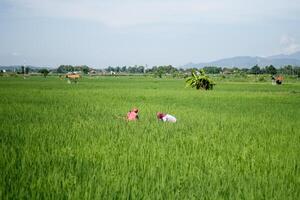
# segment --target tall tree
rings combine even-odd
[[[277,74],[277,69],[272,65],[268,66],[266,66],[265,71],[266,69],[266,73],[273,75]]]
[[[24,74],[25,74],[25,67],[23,66],[21,66],[21,73]]]
[[[254,66],[250,69],[250,73],[253,74],[260,74],[261,72],[261,70],[259,66],[257,65]]]
[[[49,70],[44,68],[44,69],[39,70],[40,73],[43,74],[44,78],[46,78],[50,71]]]
[[[28,74],[29,74],[30,68],[28,67],[25,68],[25,73]]]

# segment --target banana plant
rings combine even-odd
[[[191,75],[191,76],[186,79],[186,87],[192,87],[192,88],[196,87],[197,90],[201,89],[208,90],[212,90],[215,83],[205,74],[204,70],[200,69],[202,70],[197,71],[193,71]]]

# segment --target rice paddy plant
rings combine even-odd
[[[201,92],[184,88],[184,80],[160,79],[141,77],[114,77],[84,78],[77,84],[68,84],[56,77],[32,77],[25,79],[10,77],[2,77],[0,83],[0,199],[7,199],[298,199],[300,195],[300,119],[300,82],[275,86],[268,83],[230,82],[218,83],[212,91]],[[140,120],[136,122],[126,122],[118,117],[126,114],[131,107],[138,107],[140,111]],[[174,124],[159,122],[154,114],[159,111],[169,113],[177,117],[178,122]]]

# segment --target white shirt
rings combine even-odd
[[[174,116],[167,114],[161,119],[165,122],[170,122],[175,123],[176,122],[176,118]]]

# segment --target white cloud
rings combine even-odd
[[[284,35],[280,38],[280,42],[281,48],[283,53],[288,54],[294,53],[300,50],[300,45],[296,40],[296,39],[288,35]]]

